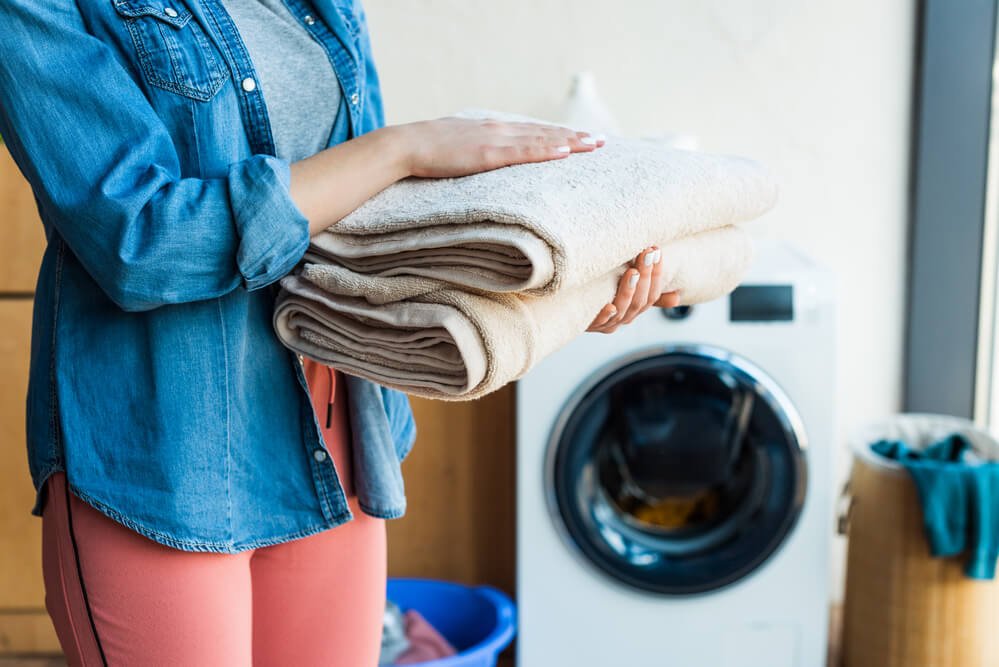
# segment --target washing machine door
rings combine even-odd
[[[603,370],[566,405],[552,434],[545,476],[550,508],[567,542],[595,567],[618,582],[650,592],[677,595],[704,593],[746,578],[776,552],[792,530],[803,504],[806,488],[805,435],[797,411],[775,382],[755,365],[733,353],[709,346],[674,346],[645,351]]]

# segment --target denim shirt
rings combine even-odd
[[[352,518],[334,466],[325,450],[299,358],[279,344],[271,324],[278,280],[297,265],[309,244],[308,223],[289,196],[290,164],[276,157],[263,95],[243,42],[219,0],[2,0],[0,10],[0,131],[33,190],[48,239],[36,287],[27,409],[28,457],[40,508],[46,478],[63,469],[74,493],[112,518],[165,545],[192,551],[234,552],[289,540],[336,526]],[[347,380],[357,494],[364,512],[386,519],[401,516],[405,508],[400,466],[416,435],[407,396],[351,376]],[[354,0],[284,0],[326,49],[344,93],[330,145],[381,126],[384,116],[362,8]]]

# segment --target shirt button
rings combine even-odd
[[[320,463],[324,462],[327,458],[327,452],[321,449],[314,450],[313,456],[316,461]]]
[[[350,98],[350,101],[352,105],[356,106],[359,102],[359,97],[358,93],[353,93]]]
[[[254,79],[250,77],[244,78],[241,84],[244,91],[249,92],[253,92],[256,88],[257,85]]]
[[[307,25],[311,26],[315,24],[315,20],[313,16],[311,15],[305,15],[303,18],[304,23]]]
[[[174,8],[170,7],[166,7],[163,12],[169,17],[174,18],[178,17],[178,13]]]

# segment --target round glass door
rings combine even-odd
[[[775,382],[748,361],[724,350],[705,346],[677,346],[652,350],[605,369],[567,404],[554,431],[549,448],[546,481],[551,509],[564,537],[587,561],[618,582],[660,594],[695,594],[714,590],[746,577],[773,555],[789,534],[799,514],[806,493],[805,437],[799,416]]]

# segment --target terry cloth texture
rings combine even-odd
[[[406,179],[388,187],[327,231],[313,238],[312,251],[359,273],[383,276],[421,276],[443,280],[458,286],[494,291],[546,294],[588,282],[630,260],[649,245],[664,245],[700,232],[750,220],[769,210],[776,200],[776,188],[767,171],[751,160],[667,148],[653,141],[615,139],[595,152],[575,154],[561,160],[512,166],[461,178],[447,179]]]
[[[280,340],[292,350],[348,372],[412,394],[447,400],[469,400],[483,396],[522,376],[537,362],[581,333],[615,293],[618,278],[631,260],[649,245],[661,247],[666,290],[677,290],[684,305],[715,299],[734,288],[752,260],[752,242],[736,224],[758,217],[774,205],[777,188],[765,169],[748,159],[664,148],[658,141],[615,139],[600,149],[549,162],[517,165],[457,179],[404,179],[383,191],[325,232],[315,237],[300,269],[283,280],[274,321]],[[531,120],[490,111],[465,114],[515,120]]]
[[[284,278],[274,322],[280,339],[297,352],[338,369],[415,395],[446,400],[473,400],[498,389],[528,372],[536,363],[584,332],[598,311],[613,298],[624,265],[585,284],[541,296],[457,288],[447,282],[418,276],[367,276],[335,264],[312,263],[310,254],[299,274]],[[667,286],[678,289],[688,304],[712,300],[734,289],[751,261],[753,246],[746,231],[729,226],[662,245],[662,264]]]

